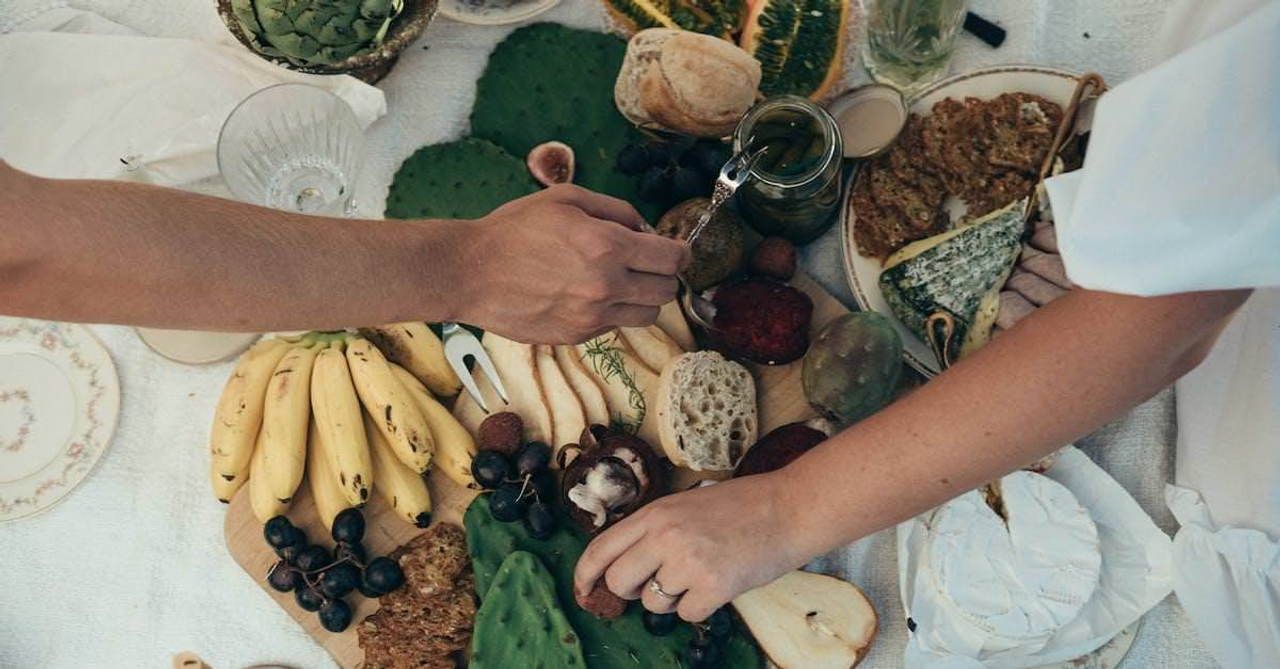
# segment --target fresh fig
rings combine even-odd
[[[804,293],[784,283],[769,279],[751,278],[718,287],[712,298],[715,309],[713,339],[717,344],[730,353],[757,363],[772,365],[786,364],[803,357],[809,346],[809,332],[813,308],[812,300]]]
[[[770,472],[784,467],[827,438],[827,434],[802,423],[790,423],[774,429],[750,447],[734,472],[734,478]]]
[[[758,243],[751,253],[748,265],[748,271],[753,276],[777,279],[781,281],[789,281],[795,274],[797,262],[797,253],[795,247],[786,238],[776,237],[767,237]]]
[[[885,317],[872,311],[841,315],[827,325],[817,336],[810,352],[806,355],[802,370],[802,383],[805,395],[813,408],[842,427],[858,421],[881,409],[893,399],[901,376],[903,353],[903,345],[900,334]]]
[[[701,291],[721,283],[740,269],[745,255],[743,225],[729,209],[722,207],[692,243],[692,261],[684,276],[693,290]],[[656,227],[659,233],[674,239],[687,239],[701,216],[710,205],[710,199],[703,197],[687,200],[677,205],[662,216]]]
[[[666,479],[661,462],[646,442],[630,434],[615,432],[604,426],[594,424],[584,434],[577,456],[566,466],[561,489],[564,504],[572,520],[585,531],[593,533],[601,531],[663,494]]]
[[[574,177],[575,165],[574,153],[571,147],[559,141],[548,141],[534,147],[529,153],[527,159],[528,168],[533,177],[540,183],[547,187],[558,184],[571,183]]]
[[[599,618],[608,620],[619,617],[625,612],[628,602],[615,594],[608,588],[602,576],[595,584],[590,593],[584,596],[575,592],[575,599],[579,607]]]

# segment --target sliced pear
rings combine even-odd
[[[574,346],[554,346],[554,356],[563,374],[575,392],[583,407],[587,424],[600,424],[607,425],[609,421],[609,410],[598,380],[586,369]]]
[[[660,442],[656,412],[648,410],[657,406],[658,375],[637,360],[628,347],[625,340],[616,330],[584,344],[578,345],[577,350],[586,368],[600,381],[609,411],[610,423],[620,423],[633,427],[639,423],[636,435],[651,445],[657,446]]]
[[[686,352],[676,342],[659,327],[651,325],[643,328],[625,327],[619,328],[634,355],[649,369],[659,374],[670,360]]]
[[[866,595],[852,583],[830,576],[795,570],[769,584],[743,594],[733,600],[732,604],[772,664],[780,669],[848,669],[857,665],[865,656],[876,635],[877,615]]]
[[[696,341],[677,299],[668,303],[661,308],[655,324],[667,334],[686,352],[697,350]]]
[[[551,443],[553,432],[551,413],[543,390],[533,346],[514,342],[487,331],[482,342],[492,361],[510,398],[510,403],[505,406],[483,373],[476,369],[474,375],[478,387],[492,412],[512,411],[523,419],[526,439]],[[477,434],[480,423],[488,416],[464,390],[454,407],[454,415],[472,435]]]
[[[535,359],[544,394],[550,411],[552,423],[552,436],[549,442],[553,447],[553,462],[556,461],[555,454],[564,444],[577,443],[586,425],[585,409],[555,359],[553,347],[544,345],[535,346]]]

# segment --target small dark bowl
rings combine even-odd
[[[259,52],[243,31],[232,10],[230,0],[216,0],[219,15],[223,22],[238,41],[259,56],[289,69],[306,73],[327,75],[348,74],[369,83],[375,83],[387,74],[402,52],[420,36],[435,15],[438,7],[438,0],[405,0],[403,10],[393,23],[381,47],[375,50],[355,54],[334,65],[315,67],[298,66],[286,58],[269,56]]]

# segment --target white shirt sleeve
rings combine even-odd
[[[1224,30],[1103,95],[1096,110],[1084,169],[1051,179],[1046,183],[1057,222],[1059,245],[1070,279],[1082,287],[1138,295],[1156,295],[1198,290],[1280,286],[1280,1],[1272,0]]]

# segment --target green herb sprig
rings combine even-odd
[[[613,344],[619,335],[616,331],[611,338],[607,335],[603,335],[588,342],[584,348],[585,358],[589,358],[597,375],[608,384],[616,379],[622,383],[628,392],[628,403],[635,415],[634,421],[627,421],[621,413],[614,416],[610,427],[615,430],[625,432],[633,435],[637,433],[644,420],[647,408],[643,394],[637,386],[633,376],[628,369],[621,349]]]

